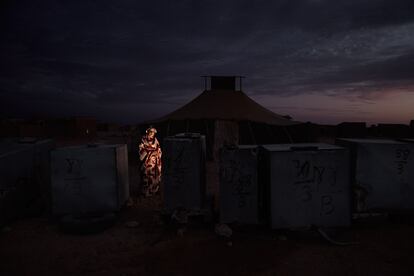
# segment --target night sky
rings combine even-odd
[[[344,121],[407,123],[414,118],[414,0],[308,0],[250,1],[233,0],[191,1],[86,0],[76,1],[39,0],[16,1],[8,0],[0,3],[0,117],[54,117],[86,115],[108,121],[134,123],[164,115],[186,103],[203,91],[203,75],[245,75],[244,91],[255,100],[275,112],[284,115],[288,114],[297,120],[319,123],[338,123]]]

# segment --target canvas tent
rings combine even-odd
[[[299,135],[299,137],[294,137],[299,128],[302,133],[305,125],[299,122],[291,120],[288,116],[283,116],[275,113],[267,109],[256,102],[246,95],[241,89],[241,77],[233,76],[207,76],[206,81],[205,89],[201,94],[191,101],[180,108],[160,118],[146,122],[140,126],[142,131],[147,127],[151,125],[157,128],[161,142],[163,137],[176,134],[182,132],[198,132],[207,136],[207,152],[209,160],[214,159],[216,150],[224,144],[259,144],[289,142],[304,142],[304,135]]]
[[[205,80],[205,89],[199,96],[180,108],[160,118],[141,124],[141,134],[147,127],[152,126],[158,130],[158,136],[162,147],[164,137],[184,132],[193,132],[200,133],[206,136],[207,152],[207,192],[213,195],[216,201],[218,197],[218,163],[219,149],[226,145],[243,144],[265,144],[295,142],[310,142],[308,133],[310,128],[309,124],[304,124],[292,120],[288,117],[277,114],[265,108],[246,95],[241,88],[241,77],[233,76],[207,76]]]
[[[204,119],[219,120],[242,121],[251,121],[253,122],[284,126],[297,124],[297,123],[281,115],[275,113],[265,108],[253,100],[240,90],[236,90],[232,88],[226,88],[224,85],[215,87],[212,83],[212,89],[204,91],[197,97],[187,104],[173,112],[155,121],[182,120],[197,120]],[[234,79],[237,77],[224,77]],[[213,80],[219,77],[211,77]]]

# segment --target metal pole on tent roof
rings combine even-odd
[[[203,119],[204,125],[205,125],[206,133],[205,131],[206,137],[206,143],[207,151],[208,153],[211,147],[211,140],[215,138],[213,136],[212,139],[209,135],[208,125],[208,121],[205,119]]]
[[[242,78],[244,77],[240,76],[239,79],[240,87],[240,91],[242,91]]]

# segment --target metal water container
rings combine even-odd
[[[414,210],[414,144],[392,140],[382,139],[337,139],[337,144],[344,146],[349,148],[351,153],[351,172],[354,196],[354,211],[359,212],[386,211],[398,211]]]
[[[272,228],[290,228],[316,226],[321,227],[349,226],[351,218],[350,201],[350,190],[348,153],[346,149],[328,144],[310,143],[303,144],[289,144],[263,145],[266,167],[265,173],[269,189],[264,193],[269,195],[268,207],[270,211],[270,219]]]
[[[205,193],[205,165],[206,143],[205,136],[195,133],[184,133],[169,137],[164,139],[163,154],[162,182],[163,182],[162,190],[164,205],[166,211],[172,211],[178,208],[190,210],[200,210],[204,207]]]
[[[221,149],[220,154],[220,221],[223,223],[231,223],[235,222],[243,224],[258,224],[260,220],[260,215],[262,199],[260,196],[263,191],[259,189],[258,176],[258,147],[255,145],[241,145],[237,147],[225,147]]]
[[[52,169],[51,179],[52,189],[52,210],[54,215],[75,214],[109,212],[116,211],[120,209],[128,199],[129,194],[128,158],[126,145],[86,145],[84,146],[78,146],[59,148],[51,153]]]
[[[54,146],[54,142],[50,140],[22,139],[20,140],[9,140],[0,142],[0,225],[7,223],[10,220],[23,216],[30,211],[32,204],[40,200],[40,205],[47,205],[48,195],[48,188],[50,185],[50,152]]]

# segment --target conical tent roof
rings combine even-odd
[[[228,87],[221,87],[212,83],[212,90],[204,90],[199,96],[180,108],[165,116],[153,121],[154,122],[159,122],[169,120],[186,120],[209,119],[226,120],[245,121],[243,120],[274,125],[279,125],[284,126],[298,124],[299,122],[293,121],[288,119],[265,108],[253,100],[244,93]],[[227,80],[230,78],[235,78],[233,77],[218,77]],[[213,76],[212,81],[215,80]]]

